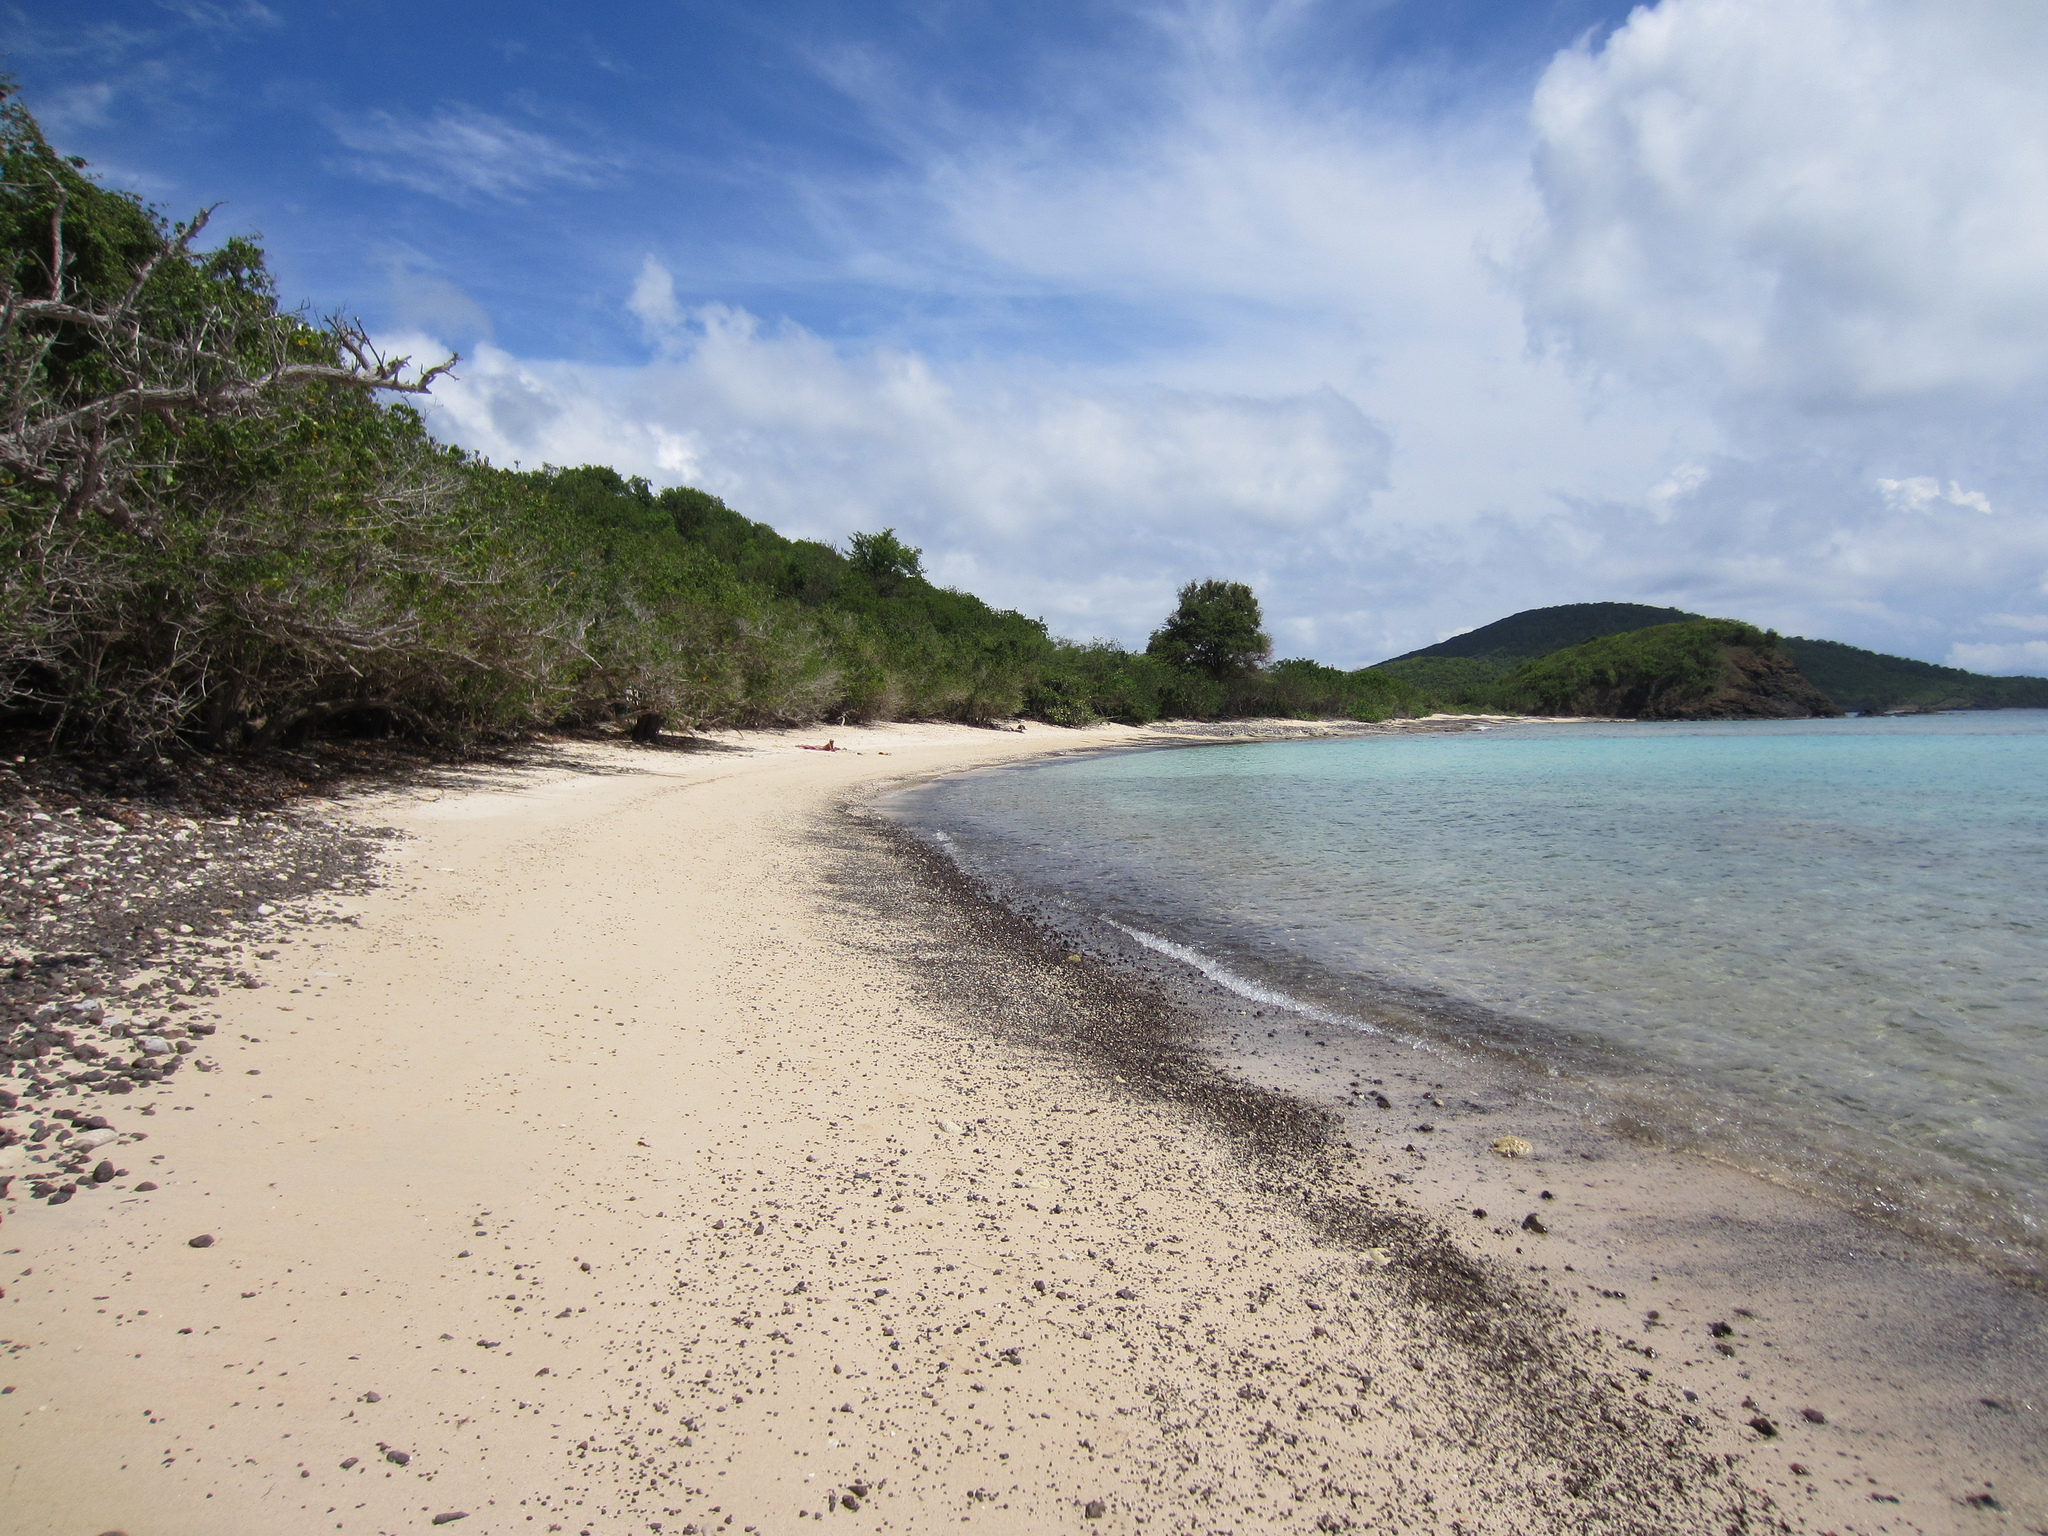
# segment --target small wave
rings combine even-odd
[[[1392,1033],[1362,1019],[1338,1013],[1255,982],[1190,947],[1099,915],[1099,920],[1144,947],[1184,963],[1234,993],[1250,1001],[1284,1009],[1320,1023],[1393,1039],[1414,1049],[1435,1054],[1442,1054],[1431,1042],[1409,1035]]]

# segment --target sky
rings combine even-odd
[[[607,463],[661,485],[696,484],[788,534],[834,541],[888,525],[922,550],[933,578],[1046,620],[1057,634],[1141,644],[1191,578],[1251,582],[1280,653],[1357,667],[1536,605],[1608,599],[1668,604],[1984,671],[2048,673],[2048,9],[2034,0],[1658,0],[1366,0],[609,4],[67,0],[0,8],[0,59],[56,146],[176,215],[217,202],[216,230],[260,235],[287,301],[358,316],[392,348],[463,364],[434,390],[433,430],[500,463]]]

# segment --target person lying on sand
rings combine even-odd
[[[823,751],[829,752],[841,750],[836,747],[836,739],[828,739],[827,743],[820,745],[797,744],[800,750]]]

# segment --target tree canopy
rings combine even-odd
[[[1219,681],[1243,676],[1257,669],[1271,653],[1271,639],[1261,631],[1262,613],[1259,601],[1248,585],[1211,579],[1187,584],[1179,590],[1177,609],[1149,639],[1147,654]]]

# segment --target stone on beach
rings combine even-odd
[[[1534,1149],[1530,1142],[1518,1136],[1507,1135],[1496,1138],[1491,1142],[1491,1150],[1504,1157],[1519,1158],[1531,1156]]]

